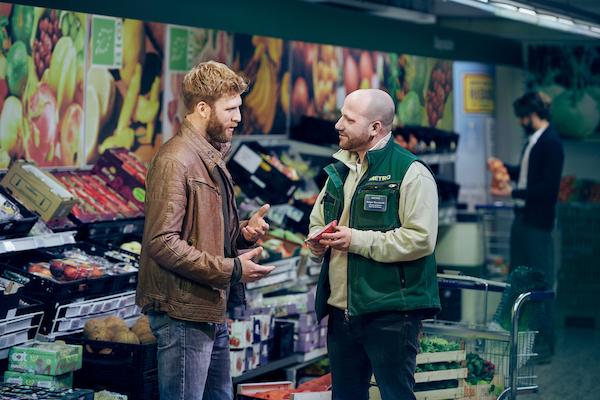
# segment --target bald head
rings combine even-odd
[[[345,100],[360,106],[361,114],[371,121],[381,121],[382,129],[388,132],[391,130],[395,113],[395,105],[393,100],[389,94],[382,90],[376,89],[360,89],[350,93]]]

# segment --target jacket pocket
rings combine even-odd
[[[385,182],[387,183],[369,184],[358,189],[353,212],[355,216],[353,227],[359,229],[381,231],[386,231],[400,226],[398,214],[399,198],[399,184],[395,182]]]

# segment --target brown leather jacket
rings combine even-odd
[[[173,318],[191,321],[220,323],[224,321],[228,292],[234,266],[234,258],[224,258],[224,228],[236,225],[235,237],[239,236],[240,223],[236,212],[230,213],[230,221],[223,221],[222,200],[218,182],[220,168],[228,179],[226,184],[232,185],[230,176],[226,168],[222,153],[218,151],[193,129],[186,120],[178,134],[162,145],[151,164],[146,181],[145,220],[136,302],[145,311],[163,311]],[[235,210],[235,199],[227,199],[232,202]]]

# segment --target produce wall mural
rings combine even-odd
[[[291,104],[292,124],[296,123],[302,115],[315,116],[331,119],[337,119],[345,96],[354,90],[369,88],[378,88],[388,91],[396,103],[396,124],[426,126],[449,130],[453,130],[452,83],[452,62],[424,57],[321,45],[299,42],[292,42],[292,81]]]
[[[600,46],[530,46],[527,53],[529,74],[528,85],[530,89],[539,90],[547,94],[552,100],[552,122],[555,128],[564,137],[579,139],[583,139],[598,133],[600,118]]]
[[[235,60],[232,67],[247,77],[250,83],[249,89],[243,98],[242,117],[242,123],[238,133],[245,134],[285,134],[287,125],[287,115],[289,108],[289,69],[288,42],[277,38],[236,34],[234,50]]]
[[[110,148],[124,147],[132,151],[143,161],[149,162],[163,140],[162,135],[163,131],[161,117],[163,77],[163,63],[165,44],[166,25],[162,24],[144,22],[139,20],[92,16],[90,24],[89,45],[89,53],[87,65],[87,82],[85,94],[85,163],[93,164],[101,153]]]
[[[167,58],[165,80],[163,124],[166,139],[178,131],[186,112],[180,93],[181,86],[184,75],[195,65],[203,61],[214,60],[234,67],[239,70],[239,61],[233,62],[233,45],[234,35],[223,31],[175,26],[169,26],[167,36]]]
[[[452,129],[452,63],[444,60],[348,48],[206,29],[175,26],[129,19],[85,14],[44,8],[0,3],[0,169],[6,169],[12,160],[22,158],[34,161],[43,167],[81,167],[94,164],[101,153],[110,148],[123,147],[133,151],[144,162],[150,161],[160,145],[178,130],[186,111],[180,98],[182,76],[195,64],[208,60],[223,62],[246,76],[250,82],[249,90],[244,96],[243,121],[237,132],[241,135],[260,134],[284,134],[304,115],[336,120],[345,95],[359,88],[381,88],[388,91],[397,103],[397,123]]]
[[[397,123],[403,125],[412,125],[432,127],[448,130],[453,130],[452,84],[453,76],[452,62],[443,60],[411,55],[387,53],[384,57],[384,76],[381,88],[389,92],[396,102],[396,111]]]
[[[11,159],[24,158],[35,161],[42,166],[76,166],[79,162],[83,120],[83,83],[87,16],[83,14],[44,8],[0,3],[0,168],[6,169]]]

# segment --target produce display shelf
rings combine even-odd
[[[81,332],[86,322],[91,319],[107,317],[113,315],[118,316],[126,320],[139,317],[139,309],[135,304],[135,290],[122,293],[116,294],[63,305],[59,306],[56,312],[56,316],[53,321],[51,330],[47,336],[50,338],[54,338],[71,334]]]
[[[8,353],[11,347],[30,342],[37,336],[41,323],[43,315],[43,311],[39,311],[28,314],[20,315],[2,320],[0,320],[0,359],[4,359],[8,357]]]
[[[233,377],[233,383],[235,384],[247,381],[255,378],[261,375],[298,364],[307,363],[321,359],[327,355],[327,349],[321,348],[322,349],[317,349],[305,354],[296,353],[288,357],[270,362],[258,368],[249,371],[237,377]]]
[[[36,236],[2,240],[0,242],[0,254],[31,250],[41,248],[54,247],[63,245],[76,243],[75,236],[77,232],[75,231],[67,231],[65,232],[55,233]]]
[[[251,290],[258,289],[295,280],[297,279],[297,267],[301,256],[297,256],[270,262],[263,263],[265,264],[276,266],[273,272],[268,276],[256,282],[251,282],[246,284],[246,289]]]
[[[260,294],[267,294],[286,289],[291,289],[299,286],[315,284],[318,280],[318,276],[302,276],[297,278],[273,284],[266,286],[255,288],[247,288],[248,293],[251,295]]]

